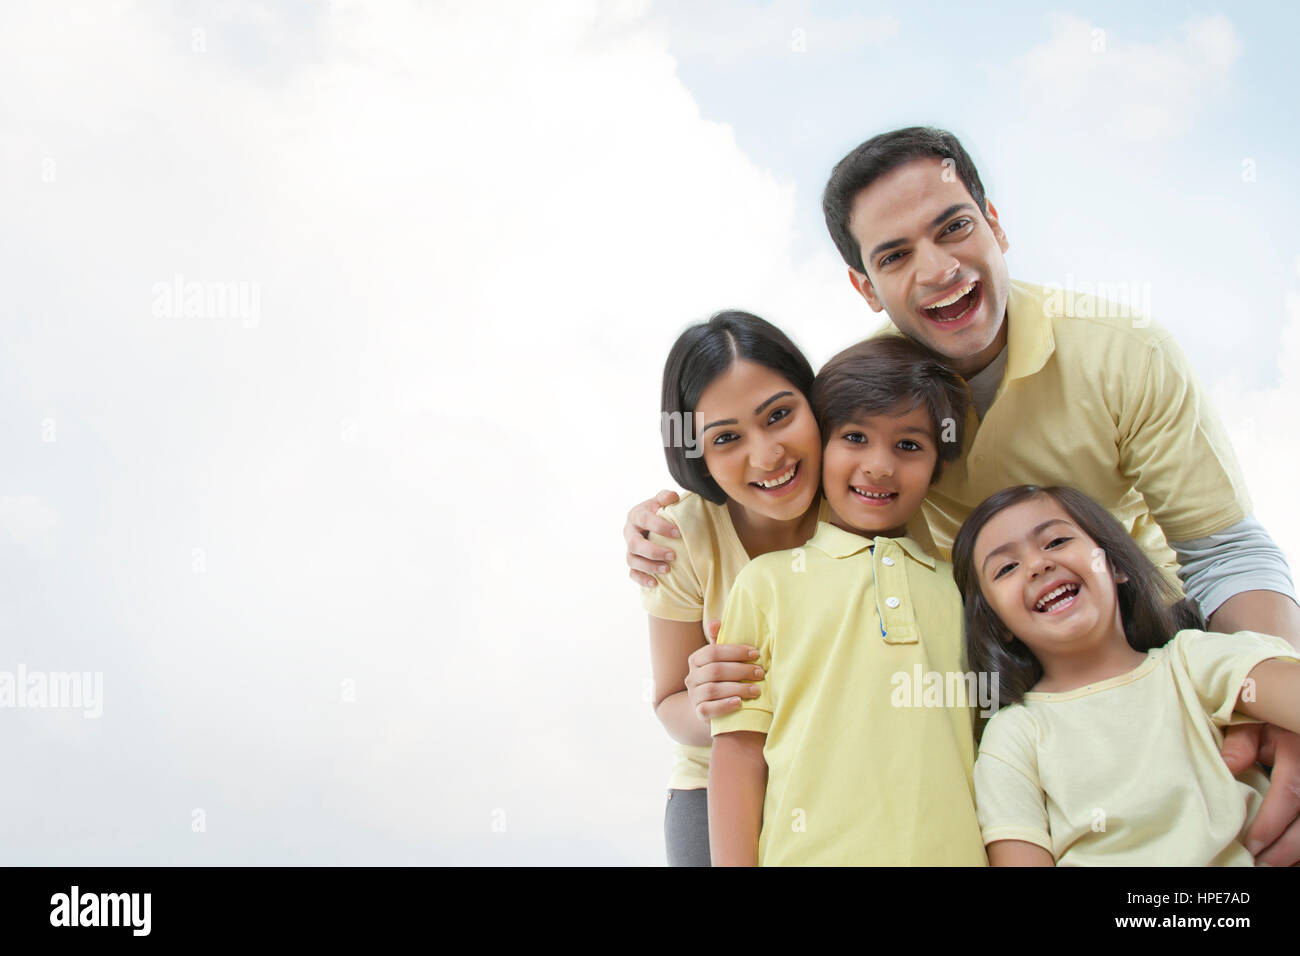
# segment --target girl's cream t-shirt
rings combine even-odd
[[[1007,839],[1027,841],[1049,850],[1058,865],[1153,866],[1254,865],[1241,837],[1267,790],[1268,779],[1257,766],[1235,779],[1220,756],[1224,726],[1257,722],[1233,712],[1249,671],[1265,660],[1279,658],[1300,661],[1294,648],[1282,638],[1250,632],[1227,635],[1185,629],[1129,673],[1065,693],[1027,693],[1023,702],[998,710],[984,731],[974,772],[978,817],[985,845]]]

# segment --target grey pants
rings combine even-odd
[[[707,789],[669,790],[665,815],[665,835],[668,867],[707,867],[711,865],[709,844],[707,794]]]

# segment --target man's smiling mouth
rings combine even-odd
[[[979,302],[981,287],[979,280],[974,280],[957,289],[937,302],[922,308],[922,312],[931,320],[941,324],[955,321],[961,318]]]

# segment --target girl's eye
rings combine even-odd
[[[792,414],[792,409],[786,408],[780,408],[773,412],[768,421],[768,424],[772,424],[785,418]]]
[[[944,229],[945,234],[951,234],[961,229],[970,224],[973,221],[965,217],[952,222]]]
[[[898,447],[907,451],[918,451],[922,450],[920,444],[914,441],[905,439],[898,442]]]
[[[1002,577],[1006,573],[1013,569],[1017,565],[1013,562],[1002,566],[996,571],[993,577],[996,580]]]
[[[1066,543],[1072,539],[1068,537],[1057,537],[1048,543],[1047,548],[1055,548],[1059,544]]]

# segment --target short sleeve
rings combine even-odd
[[[1167,539],[1180,541],[1204,537],[1241,521],[1252,511],[1244,480],[1229,440],[1180,347],[1168,333],[1162,330],[1149,341],[1141,374],[1126,375],[1123,407],[1116,410],[1121,471],[1141,494]],[[1133,354],[1134,372],[1138,371],[1137,355]]]
[[[1192,630],[1178,632],[1167,649],[1175,655],[1174,663],[1185,670],[1203,707],[1217,726],[1254,721],[1243,715],[1234,715],[1234,709],[1246,678],[1251,670],[1264,661],[1277,658],[1300,660],[1295,649],[1285,640],[1279,637],[1246,631],[1230,634],[1223,634]]]
[[[773,654],[773,635],[769,624],[772,612],[772,589],[764,585],[755,563],[750,563],[739,575],[728,596],[717,640],[718,644],[749,644],[758,648],[759,656],[755,663],[764,669],[764,679],[755,682],[761,690],[758,698],[743,698],[740,709],[711,719],[712,736],[739,731],[754,731],[766,734],[770,729],[775,702],[772,696],[771,669]]]
[[[1032,719],[1022,706],[1013,705],[994,714],[985,728],[974,770],[974,783],[978,821],[985,846],[1000,840],[1019,840],[1034,844],[1054,854],[1045,797],[1037,772],[1037,733]]]
[[[695,536],[679,514],[674,513],[667,508],[660,508],[658,514],[678,525],[682,538],[670,539],[653,532],[649,532],[649,540],[659,546],[671,549],[676,555],[675,561],[668,562],[669,571],[656,575],[658,583],[655,587],[641,588],[641,605],[650,615],[667,620],[683,622],[699,622],[703,620],[704,595],[702,582],[695,565],[691,544]]]

